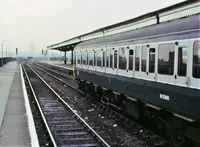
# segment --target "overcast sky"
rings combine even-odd
[[[9,43],[14,44],[10,48],[14,47],[18,47],[20,51],[29,50],[29,44],[36,44],[37,51],[43,49],[41,48],[45,48],[49,45],[86,33],[105,26],[136,17],[143,14],[160,9],[167,6],[183,1],[184,0],[1,0],[0,11],[0,42],[5,39],[9,39]]]

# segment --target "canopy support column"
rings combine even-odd
[[[64,64],[66,64],[66,52],[65,50],[64,59]]]
[[[71,65],[73,65],[73,50],[71,50]]]

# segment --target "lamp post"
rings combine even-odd
[[[9,45],[13,45],[11,44],[7,44],[6,47],[6,64],[8,60],[7,59],[7,48]]]
[[[2,45],[2,67],[3,65],[3,44],[5,41],[9,41],[7,40],[3,40]]]

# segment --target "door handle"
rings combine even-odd
[[[187,86],[189,86],[190,82],[190,78],[188,77],[185,83],[186,83]]]

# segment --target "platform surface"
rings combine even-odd
[[[25,104],[23,94],[21,79],[20,72],[20,65],[15,62],[11,62],[1,67],[0,68],[0,147],[15,146],[31,146],[31,141],[29,133],[27,116],[26,113]]]
[[[57,61],[40,61],[40,62],[49,64],[55,66],[59,67],[70,70],[73,70],[73,65],[69,64],[64,64],[63,62]]]

